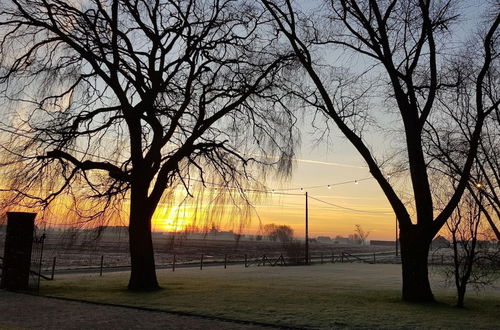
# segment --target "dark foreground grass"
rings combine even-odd
[[[311,328],[410,328],[491,329],[500,328],[500,292],[496,288],[479,295],[473,292],[467,297],[465,310],[454,307],[454,292],[440,287],[433,288],[438,302],[424,305],[403,303],[400,298],[400,265],[335,264],[297,267],[251,268],[235,267],[225,270],[221,268],[191,269],[179,269],[174,273],[170,271],[159,271],[159,277],[162,290],[156,292],[134,293],[126,291],[128,273],[105,274],[101,277],[94,275],[71,275],[59,276],[54,282],[44,282],[40,293],[45,295],[108,303],[206,315],[242,320]]]

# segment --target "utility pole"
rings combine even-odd
[[[396,249],[396,258],[398,255],[398,220],[396,216],[396,228],[395,226],[396,230],[395,235],[396,239],[395,243]]]
[[[305,262],[308,266],[309,262],[309,248],[308,229],[308,192],[306,192],[305,195]]]

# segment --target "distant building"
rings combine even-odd
[[[339,244],[347,245],[351,245],[352,243],[352,241],[348,238],[340,236],[337,236],[334,241],[334,243]]]
[[[89,231],[93,231],[100,232],[104,234],[109,234],[116,235],[123,234],[128,236],[128,232],[129,228],[126,226],[99,226],[92,229],[89,229]]]
[[[187,239],[198,239],[219,240],[234,240],[236,239],[236,235],[231,231],[220,231],[216,228],[212,226],[211,230],[205,233],[201,232],[196,232],[190,233],[187,235]],[[242,239],[245,235],[241,235],[240,238]]]
[[[478,240],[477,243],[477,248],[482,249],[495,248],[496,246],[500,246],[500,242],[493,240],[492,241],[488,240]]]
[[[440,235],[433,239],[433,240],[431,244],[431,249],[444,248],[446,248],[450,246],[450,242],[444,237]]]
[[[370,245],[375,246],[393,246],[395,245],[395,241],[377,240],[370,240]]]
[[[330,244],[333,243],[330,237],[328,236],[318,236],[317,238],[317,242],[322,243],[326,243]]]

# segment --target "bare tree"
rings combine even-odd
[[[293,240],[294,235],[294,231],[290,226],[286,225],[282,225],[278,227],[278,240],[285,244]]]
[[[331,120],[362,156],[395,212],[400,226],[403,286],[402,295],[404,300],[422,302],[434,300],[428,277],[428,260],[429,247],[433,237],[439,232],[455,208],[468,184],[470,172],[476,156],[484,121],[498,104],[498,99],[492,101],[484,87],[493,63],[498,61],[498,27],[500,23],[500,11],[497,5],[491,5],[492,16],[479,47],[479,65],[471,77],[475,93],[473,119],[470,123],[470,139],[464,147],[466,151],[456,190],[439,213],[435,214],[431,176],[432,170],[426,157],[423,135],[425,127],[441,113],[442,107],[437,101],[439,91],[453,87],[456,83],[447,79],[445,70],[440,69],[454,51],[449,42],[454,21],[459,15],[452,1],[340,0],[326,0],[312,18],[303,13],[289,0],[278,1],[261,0],[275,21],[277,31],[282,34],[297,55],[314,88],[308,93],[303,93],[303,100]],[[356,84],[365,79],[373,79],[376,93],[373,98],[385,98],[384,106],[391,109],[401,125],[397,137],[406,152],[405,158],[410,178],[414,211],[405,204],[383,167],[384,163],[376,160],[375,148],[366,137],[369,121],[377,118],[377,113],[368,107],[360,108],[358,102],[360,94],[349,97],[342,93],[342,84],[331,78],[337,76],[341,70],[328,70],[332,65],[327,61],[321,61],[320,55],[328,52],[351,65],[351,81]],[[346,59],[340,56],[347,53]]]
[[[498,241],[500,241],[500,133],[499,129],[500,125],[500,113],[498,104],[495,113],[486,121],[479,147],[479,150],[475,166],[475,170],[469,181],[468,189],[480,207],[493,233]],[[500,94],[500,86],[491,86],[495,87],[497,95]],[[495,73],[500,75],[500,70]],[[482,204],[480,200],[484,201]]]
[[[494,121],[492,126],[487,125],[487,130],[481,141],[477,163],[478,174],[472,177],[469,188],[476,201],[481,207],[485,217],[489,225],[497,240],[500,241],[500,134],[498,129],[500,126],[500,121],[498,113],[496,115],[496,125]],[[486,201],[484,203],[479,203],[480,198]]]
[[[497,271],[495,263],[498,262],[498,253],[495,249],[490,250],[489,244],[480,241],[482,217],[482,209],[471,194],[465,193],[457,208],[456,208],[447,224],[447,228],[451,235],[453,252],[453,266],[451,272],[447,273],[447,279],[452,278],[457,290],[457,307],[464,307],[464,303],[467,287],[471,285],[477,288],[484,287],[493,283],[497,275]],[[480,203],[484,199],[480,196]]]
[[[294,232],[292,228],[290,226],[286,225],[277,225],[273,223],[269,224],[264,225],[263,230],[265,235],[268,236],[271,241],[278,241],[284,244],[285,244],[293,240],[293,236]]]
[[[269,224],[264,225],[263,230],[264,234],[272,241],[276,241],[277,239],[277,232],[276,234],[277,225],[273,223]]]
[[[0,3],[0,81],[5,109],[3,131],[12,134],[9,143],[4,140],[3,147],[11,156],[9,171],[11,190],[17,192],[15,202],[33,206],[28,199],[45,206],[59,196],[80,195],[73,198],[80,207],[101,215],[117,200],[129,199],[129,236],[132,271],[128,287],[132,290],[148,290],[157,288],[151,229],[151,219],[160,201],[172,195],[176,186],[183,187],[190,196],[193,183],[215,180],[235,194],[243,193],[240,179],[252,179],[251,164],[259,164],[250,156],[257,152],[282,159],[277,162],[280,170],[287,170],[295,139],[290,128],[294,118],[284,111],[286,95],[279,90],[286,75],[281,71],[293,64],[293,56],[279,49],[260,8],[245,0],[190,0],[182,1],[100,0],[78,1],[48,0],[10,0]],[[97,204],[103,212],[96,212]]]
[[[468,150],[467,146],[472,137],[476,104],[476,83],[474,79],[477,75],[478,65],[476,59],[481,55],[470,46],[464,55],[456,58],[447,66],[448,78],[456,81],[455,88],[438,92],[438,100],[444,113],[443,120],[428,124],[424,131],[424,137],[427,147],[426,151],[431,160],[431,167],[438,172],[448,177],[456,184],[461,177]],[[500,143],[500,136],[498,128],[500,127],[500,116],[499,111],[500,87],[498,83],[500,75],[500,64],[495,60],[486,74],[483,84],[484,94],[492,106],[493,112],[485,120],[479,142],[478,152],[467,184],[467,189],[471,196],[476,200],[497,240],[500,240],[499,220],[500,216],[500,161],[499,157]]]
[[[362,229],[361,225],[357,224],[356,223],[354,234],[352,235],[353,239],[354,242],[361,245],[365,245],[370,232],[366,232]]]
[[[493,115],[487,118],[483,129],[483,133],[480,142],[476,165],[477,167],[476,175],[470,180],[470,187],[475,187],[485,201],[482,211],[498,241],[500,241],[500,129],[500,107],[497,101]],[[488,93],[491,99],[496,99],[500,98],[500,84],[498,84],[500,73],[500,65],[497,64],[495,70],[488,78]],[[475,193],[473,189],[469,189],[477,202],[479,202],[480,197]],[[481,207],[482,203],[478,203]]]

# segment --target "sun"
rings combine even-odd
[[[184,230],[192,224],[193,219],[195,215],[195,211],[193,208],[183,205],[185,206],[176,206],[172,207],[164,206],[159,206],[157,210],[153,216],[153,230],[159,231],[172,232],[178,232]]]

